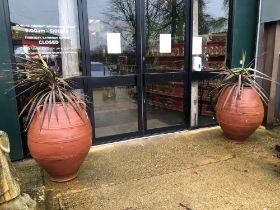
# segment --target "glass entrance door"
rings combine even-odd
[[[187,77],[186,70],[189,62],[186,58],[186,32],[185,15],[187,0],[98,0],[94,1],[87,1],[87,22],[86,31],[89,41],[85,43],[87,50],[86,56],[87,68],[87,76],[91,76],[87,81],[87,93],[90,97],[91,117],[93,124],[95,141],[103,141],[133,136],[140,136],[160,130],[166,131],[172,128],[186,128],[187,124],[186,111],[186,83]]]
[[[139,130],[138,125],[138,101],[137,74],[139,70],[136,65],[136,13],[134,0],[97,0],[95,1],[87,1],[89,47],[88,61],[89,65],[87,73],[91,78],[88,85],[88,93],[91,99],[92,104],[90,105],[93,111],[91,116],[93,123],[95,139],[103,139],[109,136],[116,136],[129,134],[133,133],[137,135]]]
[[[232,26],[231,9],[232,1],[228,1],[225,5],[207,0],[205,6],[201,1],[185,0],[84,0],[59,1],[55,0],[46,1],[29,0],[26,5],[19,0],[8,0],[7,15],[10,11],[12,43],[14,54],[28,58],[33,57],[38,50],[47,62],[60,77],[67,78],[72,82],[79,93],[84,93],[88,98],[88,111],[93,127],[94,143],[111,141],[154,133],[200,126],[202,121],[213,121],[213,114],[211,110],[212,102],[208,94],[213,82],[197,82],[203,80],[208,80],[215,75],[209,71],[222,69],[225,65],[225,60],[230,65],[232,32],[228,26]],[[213,6],[219,6],[222,19],[212,10]],[[37,12],[32,12],[33,6]],[[226,5],[228,9],[224,10]]]
[[[185,1],[181,0],[145,0],[145,67],[145,102],[147,126],[147,130],[154,129],[183,126],[185,117],[184,116],[185,64],[184,56],[185,54],[185,19],[184,17]]]

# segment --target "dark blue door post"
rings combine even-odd
[[[8,133],[10,140],[11,147],[11,151],[10,155],[13,160],[18,160],[23,159],[23,150],[21,136],[20,127],[18,117],[17,102],[15,98],[15,90],[13,89],[7,92],[7,90],[11,89],[13,85],[13,78],[11,70],[11,50],[10,46],[11,42],[11,39],[7,24],[8,23],[7,18],[10,16],[7,13],[6,0],[0,2],[0,63],[0,129]]]
[[[231,66],[234,67],[240,66],[240,62],[242,54],[242,49],[246,50],[246,58],[247,64],[252,61],[255,57],[255,51],[257,32],[258,15],[259,7],[259,0],[233,0],[233,13],[232,40],[232,53]]]

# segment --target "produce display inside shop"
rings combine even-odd
[[[184,41],[179,39],[173,39],[171,49],[172,49],[171,53],[159,53],[159,44],[155,43],[150,47],[146,57],[146,71],[158,73],[171,72],[179,72],[184,70]],[[162,84],[153,84],[147,86],[147,100],[148,104],[161,109],[167,109],[183,112],[183,97],[184,83],[183,82],[170,82]],[[202,71],[215,71],[223,69],[225,67],[226,51],[226,33],[219,33],[217,34],[212,34],[202,35]],[[209,93],[214,88],[217,81],[213,80],[207,81],[199,81],[198,86],[198,111],[199,115],[207,117],[214,117],[213,109],[214,105]]]

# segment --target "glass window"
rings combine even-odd
[[[223,69],[226,63],[226,55],[228,26],[229,6],[229,0],[193,0],[193,37],[194,35],[193,44],[193,71],[207,71]]]
[[[155,72],[158,73],[173,72],[184,71],[184,32],[185,28],[184,13],[184,0],[145,0],[145,25],[146,65],[146,71],[151,73]]]
[[[148,84],[146,87],[147,114],[147,128],[150,129],[178,125],[183,124],[183,109],[184,85],[183,81],[181,82],[168,82],[153,84]]]
[[[15,55],[20,57],[38,59],[38,52],[41,53],[46,62],[51,66],[58,75],[65,78],[67,77],[78,76],[82,74],[80,55],[80,47],[79,30],[77,16],[77,6],[75,0],[62,1],[52,0],[45,1],[41,0],[9,0],[9,4],[11,25],[13,46]]]
[[[204,80],[196,82],[193,82],[193,86],[197,87],[198,91],[197,98],[195,99],[199,102],[198,103],[194,103],[192,107],[192,117],[197,119],[194,119],[195,123],[191,126],[202,126],[216,123],[215,111],[216,101],[215,93],[210,91],[212,91],[218,86],[216,85],[220,83],[218,79],[212,79],[210,80]]]
[[[119,86],[117,87],[94,88],[93,93],[94,110],[95,128],[95,133],[96,137],[102,137],[107,136],[138,131],[138,118],[137,97],[136,86]]]
[[[135,55],[136,39],[135,28],[136,30],[135,4],[135,0],[95,0],[87,2],[88,6],[89,32],[90,50],[91,72],[91,76],[98,77],[110,76],[117,75],[134,74],[136,70]]]

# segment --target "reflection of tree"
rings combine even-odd
[[[183,37],[184,25],[184,21],[183,10],[184,6],[182,0],[145,0],[145,32],[146,48],[148,48],[152,40],[158,40],[159,34],[164,33],[171,33],[172,38],[179,37]],[[135,6],[135,0],[111,0],[110,6],[106,12],[108,19],[107,23],[109,24],[112,29],[118,31],[122,36],[129,46],[135,47],[136,36],[135,31],[136,27]]]
[[[224,0],[223,3],[225,8],[228,8],[229,6],[229,1],[231,0]]]
[[[105,23],[115,32],[116,32],[120,33],[123,39],[130,48],[135,49],[136,37],[135,31],[136,27],[135,0],[111,0],[107,9],[104,13],[108,19]]]
[[[171,37],[173,38],[183,37],[184,33],[184,20],[183,11],[184,5],[182,0],[168,0],[170,1],[162,0],[147,0],[145,5],[146,9],[145,11],[146,33],[146,48],[149,48],[150,44],[149,42],[154,40],[158,40],[160,33],[171,33]]]
[[[165,6],[163,7],[161,11],[163,14],[163,19],[162,21],[164,25],[168,28],[169,27],[171,27],[171,34],[174,39],[177,35],[178,36],[180,37],[184,35],[183,31],[184,19],[183,11],[184,9],[184,5],[182,0],[170,0],[164,2]],[[157,1],[161,3],[159,4],[162,5],[162,1]]]
[[[209,14],[207,12],[207,4],[205,0],[198,0],[198,4],[199,24],[199,34],[206,34],[216,32],[223,32],[227,30],[226,27],[228,23],[228,17],[222,17],[214,18]],[[228,14],[229,6],[229,0],[224,0],[223,3],[224,9],[225,7],[226,14]]]
[[[153,40],[158,40],[159,34],[164,33],[171,33],[172,38],[180,38],[184,36],[184,0],[145,0],[145,32],[146,48],[148,48]],[[110,0],[109,6],[104,13],[107,17],[106,24],[114,31],[120,33],[127,46],[129,46],[131,50],[135,48],[136,42],[136,36],[135,32],[136,27],[135,0]],[[228,17],[221,17],[215,18],[207,13],[207,5],[206,0],[198,0],[199,28],[199,34],[206,34],[216,32],[225,32],[228,21]],[[229,0],[224,0],[224,6],[226,11],[228,12]]]

